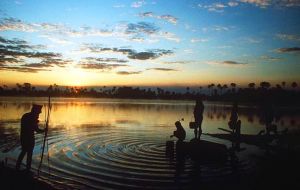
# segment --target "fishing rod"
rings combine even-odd
[[[45,132],[43,140],[42,150],[41,154],[41,158],[38,169],[38,177],[39,175],[40,170],[43,160],[44,153],[46,142],[47,140],[47,147],[48,145],[47,137],[48,133],[48,129],[50,117],[51,109],[50,96],[48,96],[48,107],[46,120],[45,127]],[[49,163],[49,153],[48,155],[48,165]]]

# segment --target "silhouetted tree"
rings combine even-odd
[[[220,96],[222,93],[222,85],[221,84],[217,84],[217,87],[220,91]]]
[[[29,94],[31,91],[31,84],[29,83],[24,83],[22,89],[23,87],[24,92],[27,94]]]
[[[282,88],[285,88],[286,84],[286,83],[287,82],[283,81],[280,83],[282,84]]]
[[[295,90],[297,87],[298,86],[296,82],[292,82],[291,87]]]
[[[237,83],[231,83],[230,85],[232,88],[232,92],[234,93],[235,92],[236,84]]]
[[[270,88],[271,84],[268,82],[267,82],[264,81],[260,83],[261,88],[266,89]]]
[[[250,89],[254,89],[255,87],[255,83],[249,83],[248,86]]]

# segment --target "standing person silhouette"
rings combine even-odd
[[[238,123],[238,106],[237,102],[234,102],[232,106],[231,114],[230,119],[230,121],[228,123],[229,128],[232,130],[232,133],[235,133]]]
[[[35,143],[35,137],[34,132],[42,132],[46,131],[38,128],[39,119],[38,121],[39,115],[41,113],[42,105],[39,105],[33,104],[30,112],[24,114],[21,119],[21,130],[20,134],[21,148],[22,148],[21,152],[18,157],[18,159],[16,165],[16,169],[19,170],[23,159],[26,153],[27,155],[26,170],[30,172],[31,167],[32,155]]]
[[[196,100],[196,104],[194,108],[194,112],[193,112],[196,125],[194,129],[195,139],[200,139],[201,133],[202,135],[202,131],[201,124],[202,126],[203,117],[204,105],[201,99],[200,98]]]

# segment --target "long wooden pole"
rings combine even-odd
[[[43,160],[44,153],[46,141],[47,140],[48,128],[50,116],[51,107],[50,100],[50,95],[48,98],[48,108],[46,121],[45,128],[45,132],[43,142],[41,156],[41,158],[38,169],[38,176],[40,171],[40,170]]]

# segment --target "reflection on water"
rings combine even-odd
[[[130,189],[148,188],[153,189],[177,189],[181,187],[187,187],[198,181],[201,174],[201,182],[213,180],[229,180],[234,179],[236,174],[251,172],[254,164],[247,156],[259,150],[251,146],[243,145],[247,149],[239,154],[239,161],[233,168],[230,162],[222,166],[206,165],[199,166],[191,160],[187,159],[183,165],[165,156],[165,144],[175,128],[173,123],[180,118],[186,119],[182,123],[187,132],[187,141],[193,137],[193,131],[188,128],[188,124],[193,118],[193,113],[194,102],[185,101],[135,100],[52,98],[53,105],[50,122],[49,137],[49,151],[51,171],[50,177],[45,163],[43,177],[56,185],[67,184],[72,187],[83,188],[117,189],[121,188]],[[32,103],[47,104],[47,98],[2,98],[0,100],[0,141],[1,159],[7,157],[16,158],[20,150],[19,140],[20,119],[22,115],[30,110]],[[218,128],[228,128],[227,123],[230,117],[231,105],[206,103],[204,112],[203,127],[203,133],[223,133]],[[242,122],[242,134],[256,134],[264,128],[258,109],[254,107],[239,106],[239,116]],[[277,111],[276,122],[279,130],[300,128],[299,113]],[[33,168],[37,167],[42,139],[42,134],[37,134],[36,139],[36,146],[34,152]],[[230,146],[230,142],[203,135],[203,139],[224,144]],[[43,111],[40,117],[40,123],[43,125],[45,116]]]

